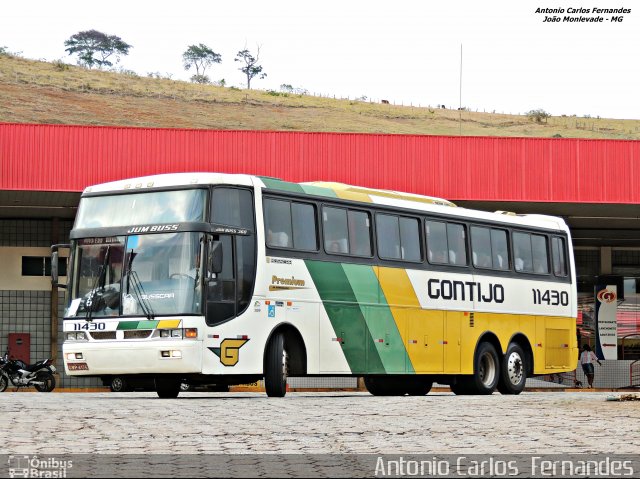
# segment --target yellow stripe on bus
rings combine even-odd
[[[157,329],[174,329],[179,328],[181,321],[182,320],[160,320],[157,326]]]

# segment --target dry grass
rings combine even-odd
[[[548,137],[553,136],[591,138],[640,139],[640,121],[565,117],[551,117],[546,124],[538,124],[523,116],[467,112],[420,107],[400,106],[299,95],[192,84],[187,82],[141,77],[120,73],[87,70],[76,66],[28,60],[7,56],[0,57],[0,121],[10,122],[157,127],[354,132],[416,134],[459,135],[462,124],[462,135]]]

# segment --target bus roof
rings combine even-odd
[[[294,183],[271,177],[207,172],[191,172],[189,173],[173,173],[131,178],[87,187],[83,193],[97,193],[120,192],[124,190],[139,191],[152,191],[156,188],[218,184],[257,186],[269,189],[352,201],[401,208],[426,211],[454,217],[475,218],[481,220],[527,226],[531,226],[568,231],[568,227],[562,218],[542,215],[518,215],[508,212],[489,212],[458,207],[454,203],[440,198],[409,193],[355,186],[336,182],[316,182]]]

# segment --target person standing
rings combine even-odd
[[[587,378],[589,386],[589,388],[593,388],[594,372],[594,365],[596,361],[600,366],[602,365],[588,344],[583,344],[582,351],[580,357],[580,363],[582,367],[583,371]]]

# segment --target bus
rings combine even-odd
[[[66,307],[63,321],[65,370],[68,375],[125,378],[131,385],[151,380],[159,397],[178,397],[181,383],[231,385],[263,380],[267,396],[284,397],[289,377],[358,376],[372,395],[425,395],[435,383],[449,385],[455,394],[520,394],[528,377],[574,370],[578,353],[576,337],[577,298],[575,269],[569,229],[560,217],[469,210],[439,198],[325,182],[295,184],[270,177],[210,173],[181,173],[134,178],[85,188],[70,236]],[[52,246],[52,264],[57,266],[59,245]],[[58,284],[56,267],[51,281]]]

